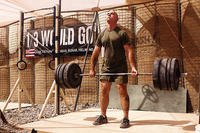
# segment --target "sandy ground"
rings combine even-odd
[[[122,118],[122,111],[117,109],[109,109],[107,113],[109,123],[103,125],[97,126],[93,126],[92,123],[95,119],[98,114],[99,116],[99,108],[91,108],[80,111],[58,116],[56,117],[46,119],[42,119],[39,121],[22,125],[19,127],[29,130],[34,129],[41,132],[60,133],[87,133],[91,132],[100,133],[119,133],[123,132],[130,133],[147,133],[151,132],[156,133],[195,133],[195,126],[198,125],[198,115],[194,114],[184,113],[176,113],[158,112],[144,111],[140,111],[130,110],[130,122],[131,126],[126,129],[119,129],[120,122]]]

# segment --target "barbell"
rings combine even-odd
[[[138,75],[152,75],[152,77],[154,88],[164,90],[177,90],[179,86],[179,80],[181,76],[180,70],[179,63],[178,59],[174,58],[166,58],[160,59],[162,58],[156,58],[153,64],[153,72],[151,73],[138,73]],[[63,88],[76,88],[81,84],[83,75],[84,76],[88,76],[90,75],[86,73],[82,73],[81,68],[77,63],[71,62],[67,64],[66,63],[58,65],[55,71],[55,80],[58,85]],[[95,75],[100,76],[107,76],[130,75],[133,73],[98,73]]]

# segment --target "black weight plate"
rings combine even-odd
[[[177,59],[175,58],[173,58],[171,62],[170,77],[171,84],[171,88],[174,90],[177,90],[179,85],[180,72],[179,63]]]
[[[81,84],[82,80],[82,76],[80,76],[81,72],[81,69],[78,64],[74,63],[69,63],[67,69],[65,69],[64,74],[64,81],[69,85],[68,87],[72,88],[76,88]]]
[[[175,74],[174,72],[175,76],[174,74],[175,79],[174,77],[174,81],[175,85],[174,83],[175,87],[175,88],[173,89],[178,90],[180,77],[180,69],[178,60],[176,60],[175,67],[174,71],[175,69]]]
[[[171,88],[170,77],[170,73],[171,63],[171,59],[170,57],[167,61],[167,63],[166,70],[167,68],[166,73],[166,77],[167,89],[169,90],[173,90]]]
[[[66,86],[66,88],[71,88],[71,84],[68,80],[69,75],[68,77],[69,71],[70,71],[72,70],[68,70],[71,63],[67,64],[67,65],[64,70],[63,73],[63,79]]]
[[[161,59],[160,58],[156,58],[158,59],[155,59],[153,67],[152,77],[153,81],[154,88],[159,89],[161,88],[160,82],[159,78],[160,80],[159,76],[159,72]]]
[[[61,88],[69,88],[67,83],[65,82],[64,77],[64,72],[65,70],[68,66],[68,64],[64,64],[64,66],[62,70],[62,74],[60,76],[62,83],[63,87]]]
[[[78,64],[74,63],[68,67],[71,68],[72,68],[70,72],[69,70],[68,80],[71,84],[71,87],[74,88],[78,87],[81,83],[82,79],[82,76],[80,76],[81,72],[81,69]]]
[[[161,89],[167,89],[166,75],[167,71],[166,72],[167,68],[166,70],[167,66],[167,60],[169,59],[164,58],[166,59],[162,59],[160,65],[160,72],[159,70],[160,81]]]
[[[81,74],[81,69],[78,64],[76,64],[74,63],[73,67],[74,68],[72,74],[73,76],[72,77],[74,77],[71,79],[72,81],[70,81],[74,83],[72,87],[75,88],[78,87],[81,83],[82,82],[82,76],[79,75]],[[74,82],[73,81],[74,81]]]
[[[59,83],[60,87],[65,88],[64,82],[63,79],[63,72],[65,71],[63,71],[65,67],[67,64],[62,64],[62,66],[60,68],[58,76],[59,76]]]
[[[55,72],[55,80],[57,85],[59,85],[59,70],[62,65],[63,64],[59,64],[56,69]]]
[[[62,65],[63,64],[59,64],[56,69],[55,74],[55,79],[57,84],[59,84],[59,75],[58,77],[59,73],[59,70]]]
[[[173,58],[171,62],[170,76],[170,81],[171,85],[170,83],[172,89],[176,88],[175,87],[174,82],[174,70],[175,62],[176,58]]]
[[[63,69],[63,73],[62,77],[63,75],[62,79],[63,77],[63,82],[66,88],[70,88],[70,86],[67,81],[66,78],[67,80],[66,76],[67,78],[66,73],[67,70],[68,72],[68,66],[70,65],[66,64],[64,70]]]

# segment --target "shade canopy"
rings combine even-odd
[[[15,21],[19,20],[20,12],[21,11],[25,12],[39,9],[44,8],[52,7],[59,3],[59,0],[0,0],[0,26],[3,26]],[[61,0],[62,7],[61,5],[61,7],[62,11],[86,9],[88,9],[99,6],[107,6],[114,5],[125,4],[124,0]]]
[[[120,5],[137,3],[150,2],[154,2],[155,0],[4,0],[0,0],[0,27],[5,26],[9,24],[18,20],[19,20],[20,16],[20,12],[26,12],[34,10],[36,10],[44,8],[49,8],[54,6],[57,4],[59,4],[59,1],[61,2],[61,10],[63,11],[80,10],[91,9],[98,6],[99,7],[119,6]],[[157,0],[158,1],[163,1],[161,0]]]

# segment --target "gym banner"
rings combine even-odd
[[[73,54],[78,55],[82,54],[86,52],[88,43],[90,44],[89,51],[90,54],[93,50],[94,46],[93,47],[94,38],[94,34],[91,35],[92,31],[92,26],[80,25],[79,26],[67,27],[61,27],[60,34],[60,42],[59,44],[60,50],[59,54],[62,55]],[[35,29],[31,30],[28,30],[25,39],[25,47],[26,53],[25,51],[26,57],[29,57],[45,55],[52,55],[53,52],[55,48],[54,44],[54,40],[53,37],[54,33],[53,29]]]

